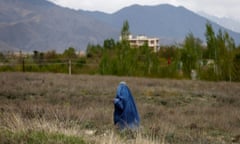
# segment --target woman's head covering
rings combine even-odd
[[[128,128],[135,128],[139,126],[140,120],[138,112],[135,104],[134,99],[132,95],[130,90],[126,84],[126,82],[122,81],[121,83],[120,81],[119,87],[118,85],[116,96],[114,100],[114,109],[115,107],[114,114],[114,124],[119,126],[121,128],[119,129]]]
[[[118,84],[122,84],[126,85],[126,82],[124,81],[122,81]]]

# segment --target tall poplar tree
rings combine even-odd
[[[121,30],[121,37],[123,41],[128,39],[128,38],[130,34],[130,29],[129,24],[127,20],[126,19],[123,23],[123,26]]]
[[[192,33],[191,33],[187,35],[184,42],[182,55],[181,59],[183,63],[183,69],[185,73],[186,73],[189,77],[192,69],[197,69],[198,67],[198,63],[201,58],[202,60],[202,48],[201,46],[202,42],[197,37],[196,39]]]

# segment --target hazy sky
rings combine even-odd
[[[109,1],[105,0],[48,0],[54,2],[62,6],[71,8],[76,9],[89,10],[94,11],[96,10],[105,12],[110,13],[112,13],[124,7],[129,6],[133,4],[148,5],[154,5],[167,3],[170,4],[177,6],[183,6],[193,11],[197,12],[199,11],[204,12],[208,14],[220,17],[229,17],[234,19],[240,21],[240,0],[113,0]]]

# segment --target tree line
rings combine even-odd
[[[132,48],[127,40],[130,31],[129,26],[127,21],[125,21],[122,28],[121,35],[122,40],[116,42],[112,39],[105,40],[103,46],[89,45],[87,49],[87,55],[91,57],[98,57],[100,60],[99,69],[98,73],[105,75],[134,76],[169,78],[191,78],[194,71],[196,74],[196,79],[220,81],[240,81],[239,71],[240,73],[240,46],[236,47],[235,43],[232,37],[230,37],[228,33],[219,29],[218,33],[215,33],[210,23],[206,23],[206,29],[205,33],[206,41],[205,45],[200,39],[195,37],[192,33],[189,33],[182,44],[169,46],[162,46],[158,52],[154,52],[148,47],[147,43],[144,45],[137,48]]]
[[[146,77],[186,79],[191,79],[194,71],[196,79],[204,80],[223,81],[240,81],[240,46],[237,47],[232,37],[227,32],[220,30],[216,33],[213,29],[210,23],[207,23],[205,33],[206,43],[197,38],[191,33],[188,34],[182,44],[170,45],[160,47],[159,51],[153,52],[146,43],[138,48],[132,48],[128,41],[128,37],[130,34],[130,29],[128,21],[124,21],[121,33],[121,41],[116,41],[112,38],[104,40],[103,45],[88,44],[85,56],[80,56],[76,54],[76,49],[72,47],[67,48],[63,53],[57,53],[54,50],[45,52],[33,51],[32,55],[25,57],[19,57],[16,59],[10,59],[0,52],[0,71],[18,71],[41,72],[45,72],[68,73],[69,64],[71,64],[73,74],[77,74],[81,73],[90,74],[114,75],[121,76],[131,76]],[[70,59],[72,63],[68,63]]]
[[[68,73],[69,71],[69,62],[71,62],[72,70],[73,68],[73,73],[82,73],[83,71],[83,67],[86,63],[86,57],[79,56],[77,53],[75,48],[71,47],[69,47],[62,53],[58,53],[54,50],[52,50],[45,52],[36,51],[36,50],[31,54],[25,54],[21,53],[16,56],[13,54],[6,54],[0,53],[0,71],[13,71],[34,72],[45,72],[64,73]]]

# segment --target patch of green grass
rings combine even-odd
[[[56,144],[54,143],[61,144],[86,144],[86,143],[81,137],[73,136],[68,136],[63,134],[57,133],[50,133],[43,131],[36,131],[30,130],[26,132],[12,132],[8,130],[0,130],[0,143],[6,144],[10,143],[13,144],[23,143],[28,144]]]

